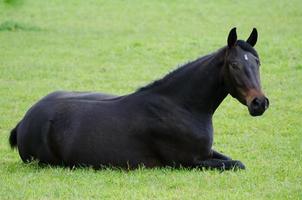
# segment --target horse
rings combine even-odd
[[[10,146],[18,149],[22,161],[26,163],[36,160],[40,163],[48,165],[70,167],[87,166],[99,169],[103,167],[115,167],[125,169],[135,169],[141,166],[148,168],[159,167],[176,167],[224,170],[245,169],[245,165],[240,160],[234,160],[212,148],[213,140],[213,132],[212,117],[215,111],[228,94],[235,98],[242,104],[247,106],[250,116],[261,116],[269,106],[269,101],[262,91],[261,87],[259,70],[260,62],[258,54],[254,48],[258,37],[258,31],[255,27],[246,41],[237,39],[236,27],[229,31],[226,45],[214,52],[179,67],[162,78],[140,88],[132,93],[122,96],[100,93],[57,91],[49,94],[32,106],[12,131],[9,138]]]

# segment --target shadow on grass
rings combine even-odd
[[[37,172],[51,170],[67,171],[72,172],[80,171],[83,172],[98,172],[107,171],[122,173],[134,173],[142,171],[150,171],[148,172],[157,171],[161,171],[162,173],[183,172],[206,172],[221,173],[236,172],[240,172],[240,171],[244,172],[246,170],[242,170],[234,168],[230,170],[215,169],[199,168],[193,168],[180,166],[178,167],[164,166],[166,167],[156,167],[150,168],[143,166],[145,165],[140,165],[139,167],[133,168],[125,168],[110,166],[101,166],[97,168],[96,168],[92,166],[85,165],[81,165],[70,167],[72,166],[51,165],[43,163],[38,162],[37,160],[33,160],[27,163],[22,163],[21,166],[24,169],[32,171],[32,170]],[[13,171],[16,170],[17,166],[21,163],[16,163],[12,164]]]

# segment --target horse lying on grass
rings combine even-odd
[[[229,94],[248,107],[250,115],[255,116],[262,115],[269,105],[269,101],[261,91],[259,72],[260,61],[257,53],[253,47],[256,43],[258,35],[256,29],[253,30],[247,41],[237,40],[236,27],[229,32],[226,46],[211,54],[204,56],[177,69],[166,76],[130,94],[123,96],[116,96],[99,93],[71,92],[55,92],[48,95],[36,103],[12,131],[9,139],[11,147],[17,147],[22,160],[26,163],[36,159],[41,163],[73,167],[74,166],[90,166],[97,168],[108,166],[134,169],[141,165],[148,167],[164,167],[164,166],[214,169],[225,170],[246,168],[243,163],[232,159],[212,149],[213,138],[212,115],[225,97]]]

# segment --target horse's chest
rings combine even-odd
[[[171,116],[164,119],[160,124],[155,132],[158,133],[157,136],[160,139],[164,140],[169,143],[174,143],[174,145],[181,148],[190,149],[194,149],[198,151],[201,149],[204,151],[212,146],[213,138],[213,130],[211,117],[206,116],[202,116],[198,118],[188,115],[184,115],[181,117],[176,118],[177,115],[169,115]]]

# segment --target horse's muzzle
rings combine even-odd
[[[267,98],[264,96],[259,96],[261,97],[257,96],[259,97],[254,97],[250,103],[248,104],[248,108],[250,115],[254,116],[258,116],[262,115],[269,106],[269,102],[268,98]]]

